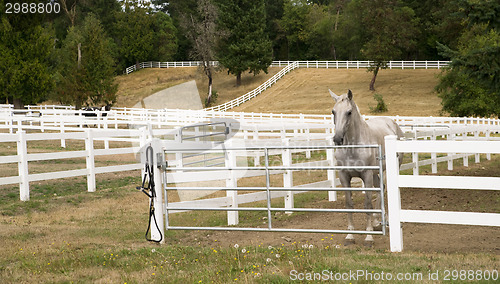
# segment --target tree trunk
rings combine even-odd
[[[24,109],[24,105],[21,98],[13,98],[13,101],[14,109]]]
[[[78,43],[78,57],[77,62],[78,62],[77,66],[79,70],[81,66],[81,43]]]
[[[236,85],[237,87],[241,86],[241,72],[239,72],[236,76]]]
[[[371,91],[375,91],[375,87],[374,86],[378,72],[380,67],[378,65],[373,72],[373,76],[372,79],[370,83],[370,89]]]
[[[208,85],[208,91],[207,102],[207,106],[210,105],[212,96],[212,81],[213,81],[211,72],[210,71],[208,76],[207,74],[209,80]]]

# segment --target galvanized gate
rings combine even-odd
[[[226,147],[223,143],[212,147],[203,146],[198,148],[185,147],[177,149],[168,149],[164,148],[165,154],[172,153],[180,153],[184,154],[197,153],[211,154],[222,153],[227,157],[228,153],[239,151],[264,151],[264,165],[257,165],[241,167],[234,164],[221,167],[201,166],[196,167],[190,166],[168,167],[167,172],[191,172],[220,171],[225,171],[232,173],[239,171],[264,171],[266,186],[262,187],[235,187],[229,188],[189,187],[167,186],[169,182],[165,173],[163,184],[164,192],[165,230],[206,230],[229,231],[252,231],[285,232],[324,233],[359,234],[386,235],[386,225],[384,203],[384,185],[382,181],[378,188],[307,187],[271,187],[270,177],[272,171],[289,171],[322,170],[332,171],[349,169],[378,171],[381,181],[383,180],[383,159],[380,145],[329,146],[325,145],[319,146],[283,146],[261,147]],[[371,191],[380,193],[381,209],[344,209],[322,208],[284,208],[271,206],[272,192],[332,191]],[[272,212],[319,212],[342,213],[380,213],[382,220],[382,231],[349,230],[335,229],[315,229],[281,228],[273,227],[272,219]],[[270,166],[270,152],[288,150],[328,150],[332,151],[340,148],[374,148],[378,150],[378,166],[357,166],[353,167],[332,165],[328,166],[311,166],[307,167],[301,166]],[[266,192],[266,207],[219,207],[181,206],[173,206],[168,200],[168,192],[174,190],[220,190],[239,191]],[[196,226],[172,226],[169,219],[171,211],[225,211],[229,212],[252,211],[267,211],[267,227],[244,227],[240,226],[222,227]]]

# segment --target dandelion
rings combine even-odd
[[[248,251],[246,249],[242,249],[241,251],[242,253],[246,253]]]
[[[293,262],[291,261],[289,261],[289,265],[293,266]]]
[[[336,249],[340,248],[340,245],[335,245],[335,248],[338,248]]]
[[[269,247],[268,245],[268,249],[271,250],[274,248],[270,245]]]
[[[235,243],[234,248],[239,248],[239,246],[240,245],[236,244]]]
[[[311,245],[309,245],[309,249],[312,249],[314,247],[311,243]]]
[[[272,261],[271,258],[267,258],[266,261],[268,263]]]
[[[157,252],[155,251],[157,250],[153,248],[151,251],[153,253]]]
[[[276,258],[280,258],[280,254],[276,254]]]

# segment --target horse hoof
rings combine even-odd
[[[364,246],[368,248],[372,248],[374,244],[374,241],[366,241],[365,239],[364,244]]]
[[[355,239],[345,239],[344,242],[344,246],[348,246],[356,244],[355,243]]]

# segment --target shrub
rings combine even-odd
[[[377,106],[374,108],[370,106],[369,108],[372,113],[378,113],[387,112],[388,110],[387,106],[384,101],[382,95],[378,94],[374,94],[374,98],[377,102]]]

